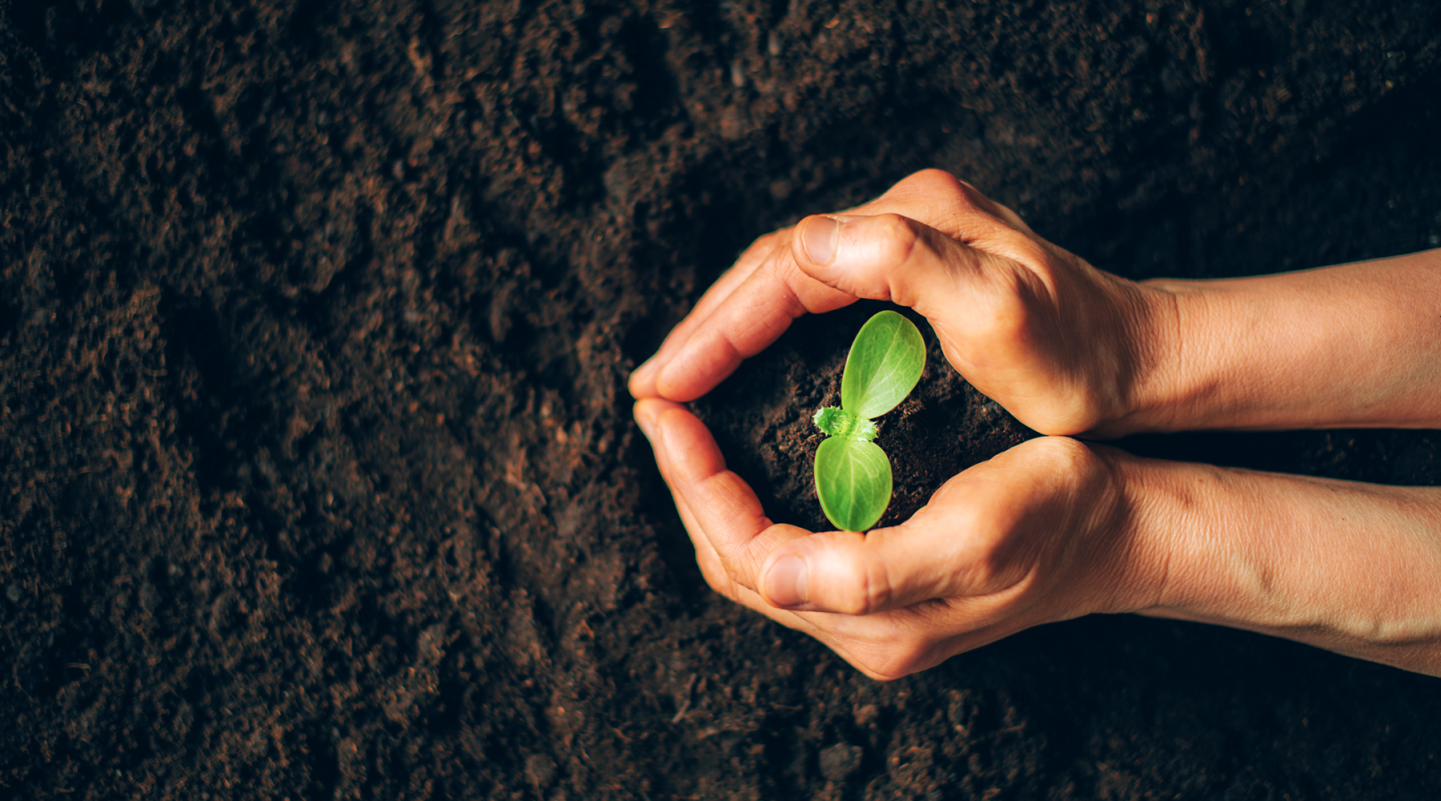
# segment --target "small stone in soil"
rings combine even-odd
[[[863,753],[863,748],[842,742],[837,743],[822,750],[819,755],[819,765],[821,773],[828,781],[841,782],[855,773],[860,766]]]

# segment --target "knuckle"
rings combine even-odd
[[[859,599],[863,610],[857,614],[867,614],[888,608],[894,594],[894,589],[886,562],[880,559],[871,559],[864,562],[862,594]]]
[[[1033,236],[1029,227],[1019,215],[1010,208],[988,197],[969,183],[960,182],[952,206],[955,218],[954,224],[958,231],[963,231],[969,236],[980,241],[1002,238],[1014,235],[1024,238]]]
[[[974,186],[968,183],[957,181],[956,200],[957,205],[972,211],[977,211],[990,214],[992,202]]]
[[[768,252],[776,248],[778,245],[783,244],[782,240],[788,240],[791,229],[782,229],[759,236],[747,249],[747,251]]]
[[[854,617],[865,616],[882,609],[890,597],[890,584],[883,564],[861,545],[859,549],[842,545],[829,550],[815,562],[819,568],[823,589],[816,600],[828,611]]]
[[[841,591],[834,605],[834,611],[841,614],[856,616],[866,615],[871,611],[865,588]]]
[[[781,238],[789,235],[789,228],[781,231],[773,232],[760,236],[749,245],[738,258],[732,269],[747,272],[768,260],[777,249],[788,241]]]
[[[986,592],[1000,588],[1004,583],[1006,573],[1000,538],[989,538],[987,542],[979,548],[967,571],[971,576],[972,587],[977,591]]]
[[[957,521],[957,530],[967,532],[967,544],[958,563],[957,577],[970,592],[989,592],[1004,584],[1010,564],[1010,534],[1020,513],[1013,504],[982,500],[968,505]]]
[[[716,559],[701,557],[697,559],[703,578],[712,590],[734,601],[736,596],[734,583],[724,568]]]
[[[1052,252],[1036,239],[1022,231],[1008,228],[998,234],[1002,251],[1007,258],[1024,265],[1041,275],[1049,283],[1055,267],[1055,262]]]
[[[893,264],[900,264],[909,260],[916,249],[920,236],[917,222],[900,214],[888,213],[875,217],[876,236],[884,246],[887,261]]]
[[[974,193],[974,189],[951,173],[940,169],[930,168],[916,172],[907,180],[915,183],[918,189],[931,195],[946,198],[960,198],[969,190]]]
[[[1053,437],[1038,438],[1032,448],[1036,453],[1035,458],[1054,464],[1056,473],[1062,475],[1088,475],[1094,472],[1096,468],[1105,466],[1104,460],[1090,447],[1079,440],[1070,437],[1052,436]]]
[[[911,638],[904,641],[897,649],[891,661],[886,667],[889,674],[899,677],[910,675],[919,671],[925,667],[930,653],[930,642],[917,638]]]
[[[916,173],[903,182],[907,192],[924,199],[930,215],[925,221],[952,235],[962,235],[973,238],[995,228],[998,219],[993,202],[972,185],[943,170],[931,169]]]
[[[774,299],[781,301],[783,317],[777,317],[775,325],[781,325],[780,320],[785,320],[785,324],[809,312],[802,296],[805,286],[816,284],[815,280],[806,274],[790,259],[769,261],[764,269],[768,269],[778,285],[787,289],[773,295]]]
[[[885,644],[882,648],[873,651],[853,661],[854,665],[871,679],[884,682],[895,681],[920,671],[930,664],[931,643],[927,640],[919,637],[904,637]]]
[[[975,323],[981,328],[980,333],[989,340],[1023,344],[1031,329],[1031,314],[1025,298],[1032,292],[1024,284],[1021,276],[1009,271],[999,273],[993,280],[992,289],[977,300]]]

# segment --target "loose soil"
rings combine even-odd
[[[871,683],[819,645],[711,594],[631,414],[624,379],[748,241],[807,213],[852,206],[920,167],[948,168],[1022,213],[1038,231],[1102,267],[1131,277],[1252,275],[1441,246],[1441,7],[1432,0],[1381,2],[808,0],[485,2],[378,0],[14,0],[0,3],[0,798],[22,799],[953,799],[1423,799],[1441,794],[1441,698],[1434,680],[1243,632],[1130,617],[1086,619],[1035,629],[897,683]],[[777,520],[820,525],[809,487],[810,412],[834,393],[842,353],[868,308],[804,320],[697,407]],[[1122,446],[1153,455],[1404,485],[1441,482],[1441,431],[1335,431],[1133,438]],[[890,516],[903,517],[946,477],[1029,435],[932,354],[921,391],[884,422],[900,490]]]

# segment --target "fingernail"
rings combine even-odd
[[[829,265],[835,256],[840,224],[838,220],[825,217],[816,217],[807,222],[802,232],[802,244],[807,256],[818,265]]]
[[[808,570],[805,560],[799,556],[788,555],[780,558],[768,570],[765,580],[766,596],[775,605],[783,607],[799,606],[807,602],[808,594]]]

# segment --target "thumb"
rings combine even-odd
[[[976,301],[984,299],[992,277],[1003,267],[988,253],[966,245],[918,221],[895,213],[870,216],[844,215],[818,215],[802,219],[792,240],[792,254],[801,271],[819,281],[856,297],[889,301],[912,308],[934,322],[946,320],[949,310],[973,309]]]
[[[909,523],[864,534],[852,532],[823,532],[791,540],[774,549],[762,566],[758,584],[765,600],[773,606],[800,611],[820,611],[864,615],[905,607],[930,599],[986,594],[1002,587],[1012,577],[1000,575],[1009,572],[997,564],[995,538],[979,531],[966,531],[967,527],[921,525],[914,519]]]

